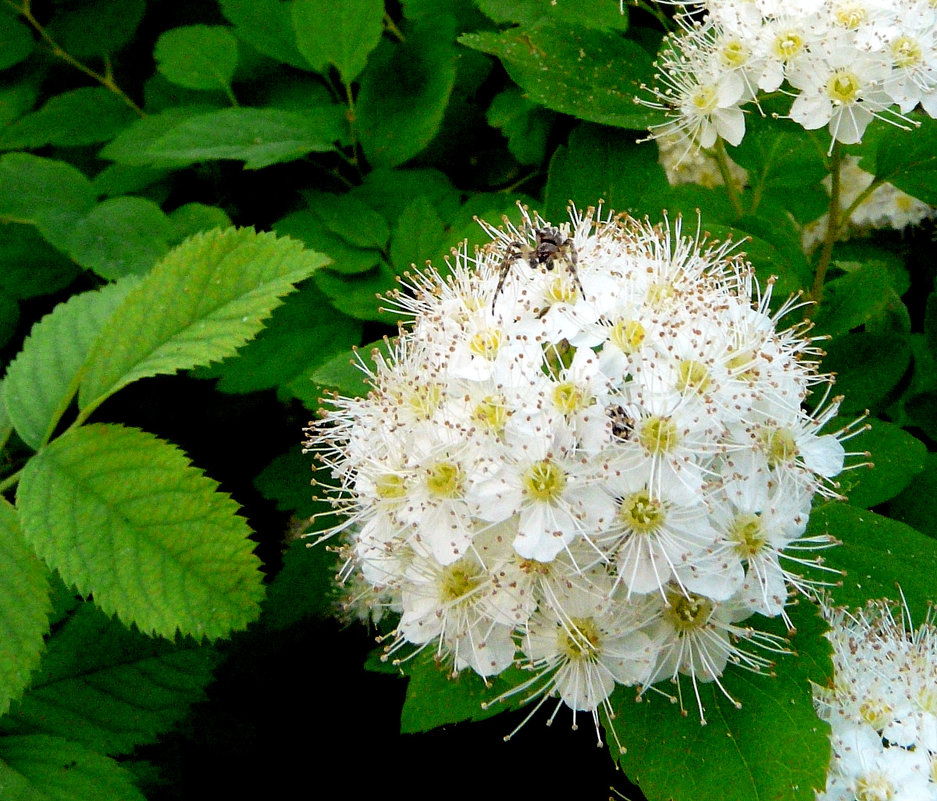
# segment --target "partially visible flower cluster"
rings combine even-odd
[[[833,752],[826,790],[817,796],[819,801],[937,801],[937,629],[932,615],[915,631],[910,631],[903,614],[896,617],[891,607],[883,601],[874,601],[856,615],[841,609],[827,610],[831,631],[827,634],[833,645],[834,680],[831,687],[815,687],[815,705],[821,718],[831,723]]]
[[[659,161],[665,172],[669,183],[673,186],[688,184],[695,184],[708,188],[724,185],[724,179],[716,159],[704,150],[697,150],[686,152],[686,144],[681,137],[673,135],[665,135],[656,138],[659,151]],[[731,160],[727,159],[731,179],[739,186],[744,186],[748,180],[748,172]]]
[[[840,229],[839,238],[845,239],[877,229],[901,230],[907,227],[917,225],[935,216],[937,209],[903,192],[891,184],[885,183],[875,189],[857,205]],[[840,173],[840,213],[846,212],[873,182],[874,176],[858,167],[858,157],[846,155],[843,160]],[[805,227],[803,233],[804,250],[808,252],[822,240],[827,226],[828,215],[824,215]],[[823,181],[829,192],[830,179],[828,175]]]
[[[937,116],[937,7],[929,0],[712,0],[698,4],[681,3],[696,11],[678,13],[679,32],[666,38],[659,64],[658,85],[652,88],[654,98],[642,102],[665,110],[671,120],[651,130],[654,136],[677,133],[685,140],[684,151],[714,146],[718,136],[733,145],[740,144],[745,132],[744,105],[758,102],[759,94],[781,91],[794,97],[788,116],[808,130],[827,126],[832,139],[847,144],[859,142],[870,121],[876,117],[907,126],[905,115],[920,104],[931,117]]]
[[[769,307],[770,287],[759,291],[750,266],[731,247],[682,236],[680,223],[657,226],[591,209],[557,228],[525,210],[523,226],[488,230],[494,242],[473,256],[458,252],[445,277],[430,267],[408,278],[391,301],[411,321],[373,370],[364,365],[371,389],[365,398],[334,397],[308,432],[307,446],[331,472],[335,484],[324,489],[345,519],[323,537],[342,536],[343,577],[356,590],[350,606],[360,615],[398,614],[385,655],[401,661],[426,648],[453,671],[468,668],[487,678],[516,665],[529,675],[512,692],[590,712],[597,725],[615,685],[636,686],[641,694],[658,681],[686,675],[695,683],[717,681],[729,662],[757,671],[771,667],[769,652],[784,652],[786,641],[742,623],[755,614],[784,618],[790,592],[815,589],[800,573],[831,541],[804,535],[813,496],[836,494],[831,480],[844,466],[843,432],[820,433],[839,405],[827,399],[831,378],[816,372],[815,349],[799,328],[779,331]],[[803,401],[819,389],[815,412],[803,411]]]

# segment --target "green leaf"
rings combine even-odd
[[[351,274],[366,272],[376,267],[382,257],[378,250],[352,247],[345,239],[329,230],[321,219],[309,211],[297,211],[274,223],[272,228],[279,235],[289,236],[302,242],[309,247],[327,255],[331,260],[330,269],[340,273]]]
[[[128,753],[138,745],[151,742],[181,719],[191,704],[204,699],[204,691],[220,658],[216,650],[187,639],[174,643],[145,636],[106,617],[91,604],[83,604],[54,633],[29,690],[0,723],[5,732],[16,734],[41,734],[66,737],[97,751],[113,755]]]
[[[195,235],[170,252],[132,291],[105,326],[90,357],[79,395],[79,405],[87,412],[122,387],[141,378],[197,367],[230,355],[260,331],[263,320],[279,305],[281,297],[291,291],[294,284],[308,277],[328,261],[320,254],[302,249],[300,243],[247,229],[231,229]]]
[[[937,540],[937,454],[927,453],[924,460],[924,468],[899,495],[889,501],[887,508],[889,517],[904,523]]]
[[[392,343],[389,339],[382,339],[338,355],[334,357],[317,370],[313,371],[312,378],[319,385],[331,388],[348,397],[358,397],[363,396],[371,389],[361,363],[369,370],[374,370],[378,358],[390,358],[394,351]]]
[[[220,0],[221,10],[227,20],[233,24],[235,33],[239,38],[265,55],[296,68],[308,70],[309,65],[297,48],[295,34],[292,21],[292,4],[278,0]]]
[[[205,105],[175,106],[137,120],[127,127],[100,151],[99,156],[126,166],[145,167],[153,163],[154,158],[146,154],[147,149],[163,136],[185,120],[216,110]],[[185,159],[180,159],[175,162],[165,159],[159,166],[172,167],[184,166],[190,162]]]
[[[819,185],[823,178],[828,173],[827,160],[823,151],[814,146],[812,138],[796,125],[785,125],[783,121],[770,117],[764,119],[756,114],[747,115],[745,136],[740,145],[728,149],[730,157],[749,172],[749,184],[760,194],[772,188],[801,191],[803,187]]]
[[[21,80],[15,83],[0,86],[0,129],[28,112],[36,105],[39,92],[38,81],[31,79]]]
[[[49,144],[61,146],[82,146],[106,141],[112,138],[136,118],[135,113],[113,93],[102,87],[85,87],[54,96],[37,111],[26,115],[0,130],[0,149],[38,148]]]
[[[839,478],[845,485],[852,482],[845,491],[852,506],[863,508],[871,508],[887,501],[900,493],[924,468],[927,451],[925,444],[896,425],[872,418],[868,423],[870,428],[849,440],[849,450],[855,452],[868,452],[874,465],[873,469],[863,468],[850,471]],[[835,424],[830,424],[830,430],[835,430]]]
[[[20,321],[20,306],[16,298],[0,289],[0,346],[5,345],[15,334]]]
[[[368,70],[363,74],[356,107],[357,115],[356,122],[362,149],[373,167],[391,167],[404,163],[424,149],[440,128],[456,77],[456,51],[451,40],[453,19],[447,15],[434,21],[414,25],[407,30],[405,42],[383,41],[373,53]]]
[[[372,171],[366,176],[363,183],[353,191],[357,197],[381,214],[392,226],[414,197],[422,195],[429,199],[442,219],[447,220],[460,209],[461,197],[459,191],[454,188],[446,175],[436,169],[390,169],[380,168]]]
[[[912,131],[902,131],[890,125],[880,139],[875,156],[875,164],[871,166],[865,157],[860,163],[864,170],[872,168],[876,177],[931,205],[937,205],[937,121],[923,115],[912,115],[920,125]]]
[[[270,108],[233,108],[203,113],[182,121],[150,143],[134,158],[155,166],[174,166],[218,159],[244,160],[246,169],[255,169],[299,158],[310,152],[326,152],[334,149],[335,142],[343,138],[346,125],[342,107],[335,105],[308,109],[301,113]]]
[[[95,193],[100,196],[113,197],[137,193],[144,191],[166,178],[169,170],[146,167],[137,167],[120,164],[110,164],[94,176],[92,183]]]
[[[604,0],[479,0],[478,6],[489,18],[498,23],[512,23],[531,24],[541,20],[549,20],[583,25],[600,30],[626,30],[628,26],[628,11]]]
[[[581,124],[570,134],[568,146],[557,148],[550,162],[543,214],[557,222],[567,218],[567,204],[572,201],[581,209],[605,200],[608,209],[636,214],[650,213],[657,217],[667,203],[660,200],[670,196],[670,187],[653,148],[636,145],[633,134],[591,124]]]
[[[132,774],[115,761],[74,742],[61,738],[42,735],[0,737],[0,785],[4,792],[4,801],[132,801],[146,801],[134,784]]]
[[[249,529],[235,502],[217,490],[218,484],[191,466],[185,455],[173,445],[143,431],[111,425],[92,425],[70,430],[35,455],[25,466],[17,494],[24,534],[38,554],[84,595],[93,594],[96,605],[128,625],[133,623],[143,632],[173,638],[177,633],[214,639],[246,626],[256,616],[262,591],[259,560],[253,555]]]
[[[321,219],[327,229],[340,237],[353,246],[381,250],[386,246],[390,233],[387,221],[379,214],[351,193],[337,194],[321,192],[308,192],[304,194],[312,212]]]
[[[937,540],[924,535],[907,525],[880,515],[842,503],[830,503],[813,510],[807,530],[808,534],[828,533],[843,543],[826,552],[825,565],[845,572],[841,583],[829,589],[835,603],[851,607],[862,607],[867,599],[887,597],[896,600],[900,597],[897,587],[901,588],[914,621],[923,621],[926,610],[937,598],[934,577],[937,573]],[[823,577],[829,581],[829,573]]]
[[[889,395],[903,377],[910,363],[911,351],[907,338],[903,335],[882,333],[852,332],[832,339],[825,347],[827,354],[823,361],[823,369],[836,374],[836,392],[845,395],[841,408],[843,414],[859,413],[886,401]]]
[[[164,31],[157,41],[154,52],[158,70],[169,80],[182,87],[198,90],[229,89],[238,61],[237,40],[226,26],[190,25]]]
[[[0,217],[11,221],[33,224],[51,244],[58,246],[65,241],[75,222],[89,212],[95,204],[95,195],[90,181],[78,170],[65,162],[43,158],[23,153],[10,153],[0,157]]]
[[[101,57],[119,50],[131,40],[143,18],[146,8],[145,0],[86,0],[80,3],[70,3],[65,7],[59,6],[49,24],[47,30],[49,34],[66,52],[77,58]]]
[[[397,287],[397,276],[386,262],[381,261],[377,267],[366,273],[347,275],[331,269],[320,270],[315,276],[316,284],[335,308],[353,318],[392,324],[397,321],[396,315],[386,310],[385,295]]]
[[[25,225],[8,225],[3,230],[3,235],[0,239],[0,290],[20,300],[57,292],[66,287],[79,273],[79,268],[62,253],[46,242],[34,227]]]
[[[778,658],[775,676],[752,673],[730,664],[719,681],[742,708],[736,709],[714,682],[698,684],[700,702],[705,706],[707,725],[701,727],[688,681],[681,678],[683,697],[692,707],[685,716],[664,698],[648,692],[641,703],[634,703],[633,692],[620,687],[611,698],[616,718],[611,722],[627,752],[620,756],[613,737],[605,735],[611,751],[630,781],[637,783],[647,798],[680,801],[751,801],[758,798],[791,801],[814,801],[816,788],[824,788],[830,751],[828,725],[816,718],[811,697],[811,682],[825,684],[832,670],[829,644],[822,636],[826,627],[811,604],[803,602],[789,611],[798,631],[791,644],[798,653]]]
[[[0,398],[23,441],[36,450],[52,434],[52,430],[73,398],[81,376],[81,371],[98,336],[110,316],[136,284],[136,280],[125,280],[105,287],[100,290],[76,295],[60,305],[34,325],[20,352],[9,367],[0,392]]]
[[[885,313],[889,307],[903,304],[901,300],[892,287],[889,274],[878,263],[862,264],[856,269],[827,283],[824,292],[824,300],[818,311],[815,320],[817,333],[836,335],[843,334]]]
[[[32,52],[35,44],[31,29],[18,19],[4,19],[0,31],[0,70],[4,70],[17,64],[26,59]]]
[[[0,715],[5,715],[12,701],[18,698],[29,684],[32,672],[38,665],[44,644],[43,639],[49,628],[50,590],[47,571],[23,539],[16,510],[4,500],[0,499],[0,582],[5,590],[0,595],[0,642],[4,643],[0,651]]]
[[[182,205],[171,212],[169,216],[174,230],[174,242],[179,242],[191,235],[217,228],[226,229],[232,226],[232,221],[226,212],[218,207],[194,202]]]
[[[383,29],[384,0],[349,0],[340,4],[323,0],[293,0],[292,11],[297,47],[310,65],[317,71],[323,71],[330,64],[337,68],[344,83],[349,85],[363,70],[370,54],[380,41]]]
[[[437,214],[433,205],[425,196],[420,195],[411,202],[399,217],[391,240],[390,253],[391,260],[398,273],[402,273],[414,266],[421,268],[429,261],[440,263],[443,242],[446,234],[446,226]]]
[[[528,97],[548,108],[593,122],[640,130],[660,121],[660,112],[635,104],[634,99],[641,91],[641,83],[652,83],[653,71],[650,54],[635,42],[622,38],[618,33],[601,31],[575,25],[540,22],[533,25],[509,29],[500,33],[486,32],[465,34],[458,39],[464,45],[498,57],[512,79],[524,89]]]
[[[175,229],[170,220],[156,203],[144,198],[127,196],[108,199],[99,204],[85,217],[76,223],[69,238],[67,251],[78,264],[93,271],[105,279],[114,280],[129,274],[145,274],[169,250],[171,241],[175,240]]]
[[[501,130],[508,141],[508,149],[518,162],[525,165],[539,165],[545,157],[548,137],[555,116],[541,107],[541,106],[526,98],[518,87],[511,86],[494,98],[487,112],[488,124]]]
[[[344,351],[361,341],[361,324],[333,310],[313,282],[309,282],[287,298],[281,306],[275,310],[261,333],[234,356],[199,372],[199,377],[220,377],[217,387],[221,392],[246,393],[285,385],[305,377],[337,353]]]

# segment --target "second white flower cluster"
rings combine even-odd
[[[654,99],[647,103],[664,109],[671,120],[651,130],[656,135],[679,133],[686,140],[686,148],[714,146],[718,137],[738,146],[745,134],[744,106],[779,90],[793,97],[788,116],[808,130],[827,126],[833,140],[848,144],[859,142],[872,118],[879,117],[903,126],[910,123],[904,116],[919,105],[932,117],[937,116],[937,5],[926,0],[722,0],[686,6],[697,11],[677,14],[680,30],[667,38],[659,64],[658,85],[653,88]]]
[[[327,536],[341,535],[351,610],[365,619],[397,614],[386,655],[403,660],[426,648],[453,671],[468,668],[487,678],[516,665],[528,673],[507,695],[561,699],[568,707],[598,716],[616,685],[638,686],[638,692],[684,673],[695,682],[717,681],[730,661],[756,671],[771,667],[769,651],[783,652],[786,641],[741,623],[754,614],[783,617],[791,591],[812,589],[800,573],[830,541],[804,534],[814,494],[835,492],[829,480],[843,469],[842,433],[820,433],[839,404],[824,401],[831,379],[817,374],[812,343],[796,330],[779,331],[769,307],[770,287],[761,295],[750,268],[728,245],[710,246],[675,229],[590,211],[557,228],[527,212],[521,228],[488,229],[495,241],[475,256],[459,253],[445,278],[430,267],[415,275],[393,302],[412,321],[369,375],[371,390],[365,398],[335,397],[321,419],[310,426],[308,446],[334,478],[325,491],[344,518]],[[812,415],[801,406],[818,389]]]

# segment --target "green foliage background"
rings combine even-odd
[[[241,754],[255,763],[249,774],[277,786],[301,759],[310,793],[329,773],[347,771],[357,793],[406,782],[435,762],[449,762],[456,782],[501,774],[495,797],[554,792],[559,782],[575,781],[583,798],[615,785],[637,800],[812,799],[825,774],[829,743],[810,705],[810,682],[827,682],[830,667],[821,624],[806,602],[794,608],[796,655],[780,659],[776,678],[729,673],[725,684],[744,705],[738,711],[711,687],[709,727],[659,701],[637,705],[619,690],[614,726],[627,754],[596,752],[588,732],[543,734],[537,718],[508,745],[499,742],[526,714],[520,709],[465,727],[501,711],[480,706],[499,691],[466,674],[453,683],[428,659],[406,663],[406,680],[371,656],[367,675],[359,667],[371,645],[363,629],[339,630],[331,586],[332,558],[324,548],[308,549],[298,535],[328,522],[311,498],[309,460],[300,453],[301,430],[325,391],[362,392],[352,350],[365,359],[397,325],[379,299],[413,263],[442,266],[452,247],[484,239],[475,219],[517,219],[518,200],[560,221],[569,201],[659,218],[663,209],[696,219],[713,235],[741,239],[761,281],[776,277],[775,297],[810,289],[815,258],[803,255],[799,228],[825,211],[826,142],[782,120],[749,116],[747,137],[730,155],[750,173],[740,210],[721,187],[670,186],[645,133],[658,114],[633,101],[651,77],[667,14],[642,2],[621,12],[615,0],[198,0],[0,0],[0,444],[0,798],[97,799],[184,798],[208,786],[247,796]],[[937,307],[929,230],[838,245],[816,325],[845,398],[842,425],[868,408],[871,428],[849,442],[857,463],[869,452],[876,469],[853,469],[841,479],[849,500],[815,508],[810,527],[843,540],[828,562],[847,573],[833,597],[851,605],[901,589],[916,620],[936,594],[934,458],[937,440]],[[928,203],[937,204],[937,123],[923,118],[915,132],[871,129],[854,151],[866,169]],[[417,781],[407,795],[437,797],[440,786]]]

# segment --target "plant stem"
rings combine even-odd
[[[97,72],[76,59],[61,47],[47,32],[31,12],[31,0],[24,0],[20,6],[10,0],[6,0],[6,4],[17,11],[37,33],[40,37],[50,48],[53,56],[61,59],[87,76],[99,83],[117,96],[140,117],[146,117],[145,113],[114,81],[109,61],[105,60],[105,69],[104,73]]]
[[[741,217],[745,213],[738,187],[736,184],[732,175],[728,155],[726,151],[724,142],[721,138],[717,138],[716,142],[711,152],[715,158],[726,189],[729,200],[737,217]]]
[[[840,215],[842,149],[841,142],[835,141],[832,149],[830,170],[831,178],[830,198],[827,225],[819,260],[817,264],[812,288],[809,296],[815,305],[808,311],[808,316],[813,316],[822,300],[825,277],[830,264],[834,245],[842,223],[848,219],[848,214]],[[850,214],[855,205],[848,210]]]

